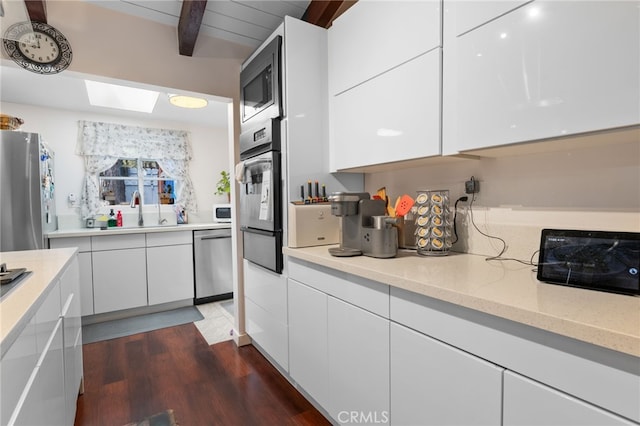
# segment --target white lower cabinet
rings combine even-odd
[[[65,391],[65,416],[67,424],[73,424],[75,420],[77,398],[80,391],[83,373],[82,336],[80,286],[81,269],[77,261],[73,262],[65,272],[60,281],[60,290],[62,306],[61,316],[63,328]]]
[[[313,398],[323,407],[327,407],[329,399],[328,362],[328,295],[289,278],[288,283],[289,317],[289,372],[292,378]]]
[[[66,419],[64,381],[64,365],[63,342],[62,319],[60,318],[57,322],[40,358],[36,367],[33,371],[21,398],[8,425],[21,425],[28,426],[49,425],[53,426],[71,424]]]
[[[23,391],[29,381],[33,371],[36,366],[39,357],[37,352],[36,337],[35,316],[29,322],[3,356],[0,363],[0,425],[7,425],[11,417]]]
[[[391,408],[391,425],[500,425],[501,419],[502,375],[504,369],[486,361],[403,326],[391,322],[390,338],[391,358],[390,384]]]
[[[283,370],[289,370],[289,357],[287,301],[287,281],[284,275],[273,272],[244,260],[245,308],[245,322],[246,330],[252,340],[266,352],[278,365]]]
[[[152,305],[194,298],[194,290],[193,249],[191,244],[187,245],[164,246],[158,247],[148,247],[146,252],[148,292],[148,304]]]
[[[81,310],[83,316],[94,314],[93,295],[93,286],[92,265],[91,254],[92,248],[91,241],[91,237],[68,237],[64,238],[56,238],[48,240],[50,249],[61,248],[78,247],[78,257],[80,273],[80,289],[81,287],[80,298]]]
[[[100,251],[93,251],[92,257],[94,292],[94,306],[96,314],[143,306],[147,306],[147,284],[145,247],[140,248]]]
[[[81,289],[80,296],[80,303],[82,316],[90,315],[94,314],[94,304],[92,266],[92,256],[91,252],[81,252],[78,254],[80,274],[80,285]]]
[[[81,321],[79,293],[80,289],[80,275],[77,257],[73,257],[58,279],[46,289],[47,294],[35,309],[25,327],[6,350],[0,363],[0,425],[48,426],[73,425],[75,421],[76,403],[83,375]]]
[[[193,245],[192,231],[168,231],[166,232],[144,232],[118,235],[111,234],[88,237],[73,237],[53,238],[48,241],[51,248],[79,247],[80,298],[81,315],[85,316],[138,307],[192,299],[194,294]]]
[[[384,425],[389,423],[389,320],[332,297],[328,297],[328,333],[329,385],[329,411],[332,417],[341,424],[359,423]]]
[[[515,373],[507,371],[504,375],[504,403],[503,426],[509,426],[530,425],[547,426],[563,425],[570,426],[632,425],[636,424],[564,393]]]

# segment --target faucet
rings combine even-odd
[[[143,218],[142,213],[142,201],[139,191],[135,190],[132,195],[130,207],[135,209],[136,205],[136,200],[138,200],[138,226],[144,226]]]
[[[160,210],[161,204],[159,200],[157,205],[158,207],[158,225],[162,225],[166,223],[167,223],[167,219],[161,217],[161,208]]]

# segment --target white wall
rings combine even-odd
[[[78,120],[98,121],[146,127],[188,130],[191,134],[193,158],[190,164],[190,173],[196,194],[198,206],[198,216],[191,216],[192,221],[211,221],[212,203],[217,202],[226,202],[226,196],[214,196],[215,186],[221,170],[229,170],[229,155],[228,132],[226,128],[206,127],[183,123],[122,118],[122,117],[45,108],[12,103],[2,103],[2,113],[22,118],[25,122],[21,127],[20,131],[39,133],[55,153],[56,205],[58,216],[79,215],[79,208],[69,208],[67,204],[67,195],[72,192],[79,197],[84,177],[84,165],[82,157],[75,154],[78,131]]]

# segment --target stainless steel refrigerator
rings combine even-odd
[[[46,248],[46,234],[57,229],[54,195],[55,184],[54,179],[54,155],[43,142],[39,134],[5,130],[0,130],[0,252],[39,249]]]

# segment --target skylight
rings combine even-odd
[[[90,104],[96,106],[142,112],[151,113],[154,109],[160,92],[99,82],[89,80],[85,80],[85,83]]]

